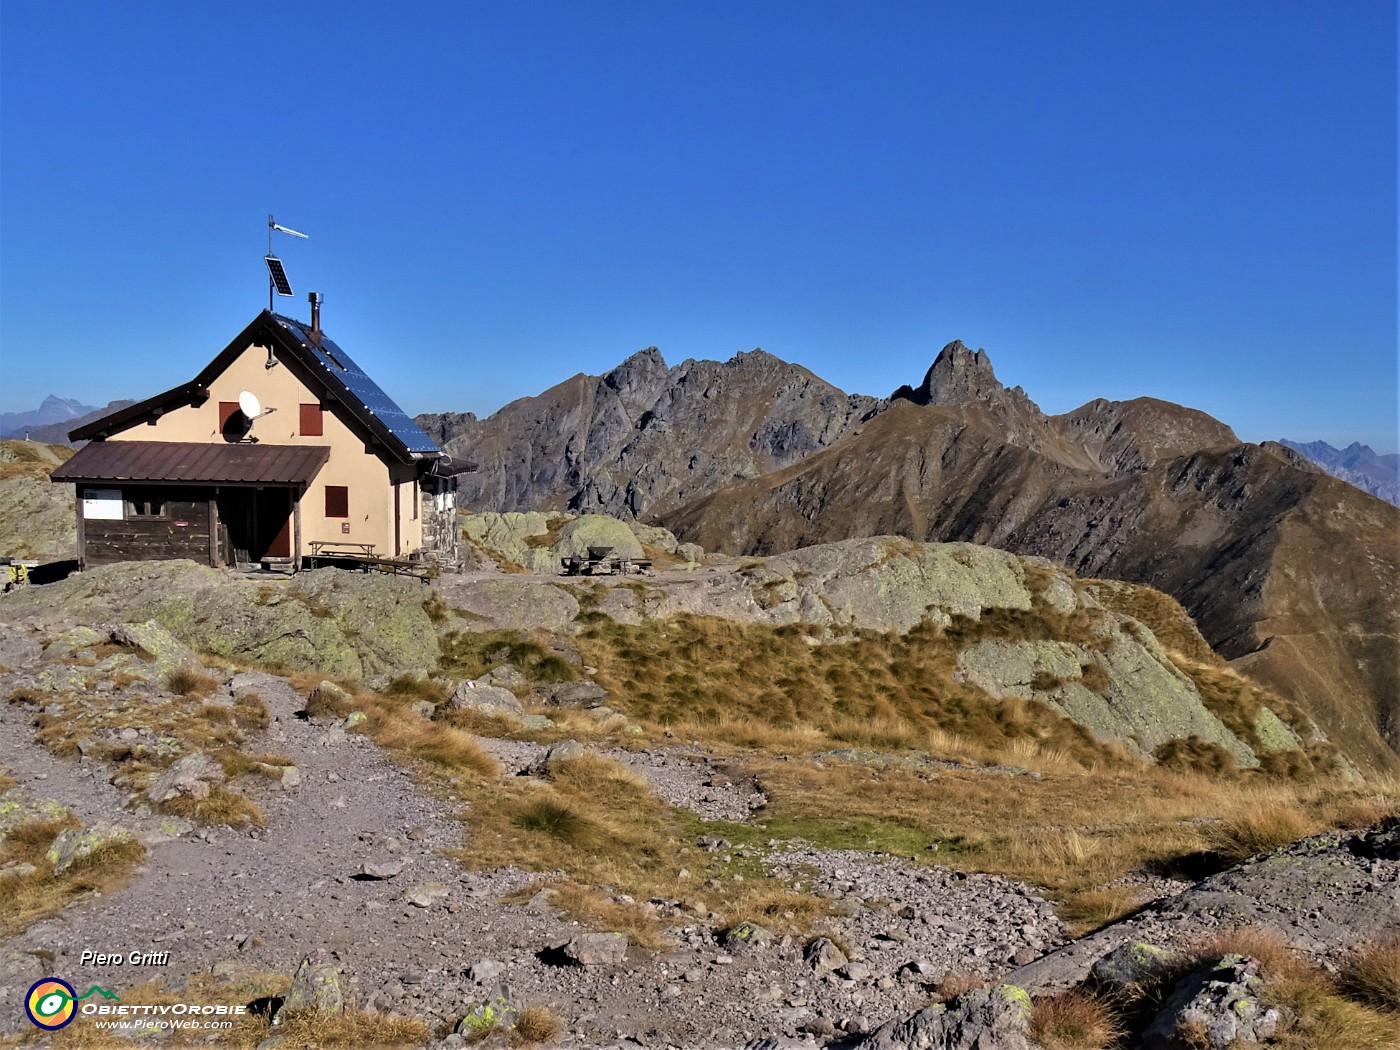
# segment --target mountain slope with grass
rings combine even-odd
[[[71,448],[21,440],[0,440],[0,556],[49,561],[76,557],[76,525],[74,509],[74,486],[55,485],[49,479],[52,470],[74,454]]]
[[[835,446],[771,474],[727,486],[662,517],[668,529],[708,550],[769,554],[838,537],[894,533],[922,540],[977,542],[1053,560],[1083,574],[1143,583],[1171,594],[1189,611],[1214,649],[1300,704],[1370,762],[1393,767],[1400,725],[1400,597],[1392,583],[1400,574],[1400,510],[1265,447],[1240,442],[1208,417],[1158,403],[1090,407],[1053,419],[1042,417],[989,379],[972,394],[953,384],[955,399],[901,399]],[[945,371],[955,373],[959,353],[943,358]]]
[[[1385,1023],[1384,948],[1364,941],[1400,929],[1394,782],[1352,773],[1287,702],[1226,666],[1171,597],[1120,581],[1078,579],[1049,563],[989,548],[874,537],[747,559],[676,560],[653,575],[562,578],[491,567],[421,583],[327,569],[294,579],[242,579],[180,563],[111,566],[0,599],[0,895],[0,988],[19,996],[46,974],[80,973],[134,1003],[257,1003],[259,1008],[199,1045],[407,1047],[640,1044],[881,1046],[912,1017],[973,1019],[989,1003],[1050,1047],[1102,993],[1126,1032],[1179,1023],[1162,1005],[1206,963],[1212,974],[1277,937],[1265,974],[1242,973],[1250,1018],[1274,1009],[1284,1047],[1379,1050]],[[1124,934],[1182,951],[1141,1000],[1110,997],[1091,972]],[[567,525],[506,520],[479,535],[514,550],[522,535],[559,540]],[[163,967],[80,964],[92,944],[170,955]],[[18,1015],[0,1019],[0,1038],[25,1032]],[[71,1036],[106,1045],[83,1016]],[[1321,831],[1274,858],[1253,856]]]
[[[1392,583],[1400,572],[1400,510],[1335,480],[1284,445],[1242,443],[1228,426],[1201,412],[1148,397],[1118,402],[1098,399],[1061,416],[1046,416],[1022,390],[999,382],[986,352],[953,342],[940,351],[922,382],[881,399],[846,394],[796,367],[755,351],[722,364],[690,361],[669,369],[654,350],[638,354],[602,378],[578,376],[538,396],[515,402],[488,419],[443,415],[421,420],[453,453],[478,461],[481,469],[466,482],[464,504],[479,511],[597,511],[664,526],[685,542],[737,555],[768,554],[852,537],[898,534],[915,540],[975,542],[1052,560],[1079,573],[1141,583],[1171,594],[1187,608],[1214,650],[1303,707],[1369,764],[1393,769],[1400,760],[1400,597]]]

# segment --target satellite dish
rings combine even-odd
[[[240,391],[238,398],[238,405],[244,416],[251,420],[256,418],[262,413],[261,405],[257,397],[251,391]]]

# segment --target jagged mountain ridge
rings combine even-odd
[[[418,416],[416,421],[448,452],[476,462],[478,470],[462,476],[458,503],[470,508],[507,511],[553,508],[638,519],[673,508],[736,480],[772,472],[837,441],[879,403],[873,398],[847,394],[800,367],[758,349],[723,362],[688,360],[670,368],[655,347],[637,353],[601,377],[577,375],[535,397],[516,400],[484,421],[469,413]]]
[[[1392,504],[1400,505],[1400,455],[1393,454],[1380,455],[1368,446],[1354,441],[1344,449],[1339,449],[1323,441],[1301,443],[1281,438],[1279,444],[1296,451],[1334,476]]]
[[[899,534],[918,540],[975,542],[1054,559],[1081,573],[1144,583],[1170,593],[1189,610],[1214,648],[1307,708],[1354,752],[1391,766],[1400,737],[1400,616],[1393,581],[1400,573],[1400,511],[1334,479],[1284,446],[1242,443],[1229,427],[1205,413],[1151,398],[1095,402],[1049,417],[1021,390],[1000,384],[985,353],[953,341],[940,352],[919,388],[903,387],[887,399],[853,397],[768,354],[665,368],[658,352],[636,355],[605,377],[578,376],[538,397],[517,401],[489,419],[429,417],[430,432],[483,465],[462,503],[475,509],[572,509],[654,520],[708,549],[763,555],[848,537]],[[711,386],[680,377],[707,376]]]

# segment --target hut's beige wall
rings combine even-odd
[[[423,523],[417,509],[416,470],[412,464],[389,463],[365,449],[364,443],[336,413],[344,410],[335,402],[325,402],[322,417],[323,436],[302,436],[299,432],[301,404],[320,400],[283,364],[266,369],[267,348],[255,345],[248,348],[209,385],[210,397],[202,404],[167,411],[152,424],[138,423],[112,436],[111,440],[221,442],[220,402],[235,402],[244,389],[256,395],[264,409],[272,407],[278,410],[257,420],[252,432],[262,443],[282,445],[320,445],[330,447],[330,456],[301,499],[301,548],[298,554],[308,554],[313,540],[375,544],[375,553],[383,557],[405,554],[423,545]],[[325,486],[345,486],[348,490],[348,518],[326,518]],[[397,500],[400,516],[399,545],[395,548],[394,508]]]

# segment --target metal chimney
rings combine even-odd
[[[320,316],[320,310],[323,299],[322,293],[313,291],[309,293],[308,298],[311,309],[311,337],[314,342],[319,345],[321,339]]]

